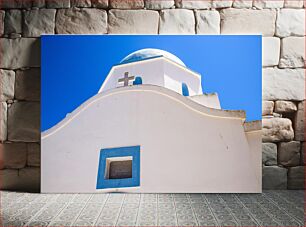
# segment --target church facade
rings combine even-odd
[[[201,75],[189,69],[179,58],[165,51],[154,49],[144,49],[130,54],[118,64],[113,66],[98,93],[80,106],[55,126],[42,133],[41,140],[42,154],[41,191],[46,193],[81,192],[121,192],[156,193],[261,193],[261,121],[245,122],[246,115],[244,111],[236,111],[222,110],[217,93],[203,95],[201,83]]]

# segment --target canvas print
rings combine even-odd
[[[261,192],[261,47],[261,36],[252,35],[238,36],[193,36],[169,35],[165,36],[143,35],[67,35],[59,36],[42,36],[42,89],[41,146],[42,152],[41,191],[50,193],[75,192],[79,193],[106,192],[171,193],[257,193]]]

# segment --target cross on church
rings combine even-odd
[[[132,80],[134,80],[135,77],[134,76],[130,76],[129,78],[128,74],[130,73],[126,72],[124,73],[124,77],[119,79],[118,82],[124,82],[124,86],[128,86],[129,85],[129,81]]]

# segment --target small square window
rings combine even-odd
[[[132,178],[132,164],[133,160],[132,156],[124,156],[126,157],[107,158],[106,159],[105,179],[119,179]]]
[[[140,186],[140,146],[132,146],[130,147],[125,147],[107,148],[100,150],[100,157],[97,176],[97,183],[96,188],[99,189],[115,188],[134,187]]]

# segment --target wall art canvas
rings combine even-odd
[[[253,35],[206,36],[202,35],[46,35],[41,38],[42,89],[41,98],[41,193],[82,193],[105,192],[156,193],[260,193],[262,188],[261,183],[261,151],[262,55],[261,36]]]

